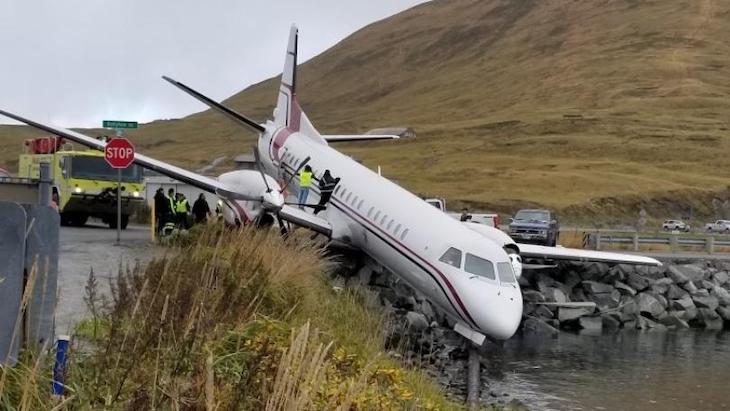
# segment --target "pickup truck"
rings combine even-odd
[[[730,220],[718,220],[713,223],[709,223],[705,225],[705,231],[709,232],[730,233]]]
[[[665,231],[677,231],[690,232],[690,225],[681,220],[665,220],[662,225],[662,229]]]
[[[498,227],[500,222],[498,213],[469,213],[470,218],[468,221],[475,223],[479,223],[493,227]],[[461,219],[461,213],[457,212],[452,212],[446,211],[446,203],[445,199],[439,198],[429,198],[424,200],[453,218],[459,220]]]
[[[531,243],[549,246],[556,246],[559,234],[559,225],[556,214],[550,210],[540,209],[524,209],[518,211],[510,221],[508,233],[515,241],[525,243]]]

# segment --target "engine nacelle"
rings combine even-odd
[[[219,175],[218,180],[225,185],[228,190],[248,197],[261,199],[256,201],[250,201],[223,197],[219,196],[223,202],[222,211],[225,222],[234,225],[246,224],[254,221],[266,224],[273,223],[274,219],[267,211],[283,206],[283,197],[279,193],[281,188],[278,182],[272,177],[265,175],[266,182],[272,191],[269,193],[260,172],[254,170],[237,170]]]

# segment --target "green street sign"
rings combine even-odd
[[[132,121],[123,121],[107,120],[103,120],[103,128],[122,129],[138,129],[138,122]]]

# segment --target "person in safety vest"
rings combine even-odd
[[[329,201],[337,184],[339,184],[340,178],[335,178],[330,174],[330,170],[325,170],[323,175],[319,182],[320,193],[320,198],[319,202],[316,207],[314,213],[316,215],[321,211],[325,209],[325,206]]]
[[[188,228],[187,220],[189,211],[190,211],[190,206],[187,200],[183,194],[178,192],[176,196],[175,209],[175,213],[178,225],[181,229],[184,228]]]
[[[313,173],[311,167],[308,165],[306,165],[303,171],[300,172],[299,185],[299,192],[298,201],[300,209],[304,209],[304,204],[306,204],[313,177]]]

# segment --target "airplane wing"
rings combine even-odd
[[[377,134],[369,135],[321,135],[327,142],[345,142],[360,141],[381,140],[400,139],[400,137],[396,135],[375,135]]]
[[[252,199],[236,193],[214,178],[207,177],[155,159],[135,153],[134,163],[169,177],[186,183],[217,195],[225,197],[228,193],[236,200],[252,201]],[[103,151],[105,146],[104,142],[74,131],[37,122],[0,109],[0,114],[55,135],[57,135],[91,148]],[[296,208],[285,205],[279,213],[281,218],[292,223],[329,236],[332,230],[331,225],[324,219],[306,213]]]
[[[659,266],[663,264],[655,259],[648,257],[636,255],[606,252],[559,247],[551,247],[520,243],[516,243],[520,251],[520,255],[524,258],[538,258],[556,260],[566,260],[588,262],[623,263],[628,264]]]

